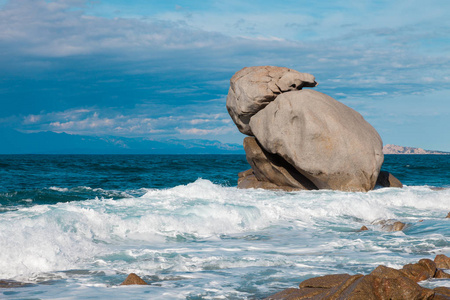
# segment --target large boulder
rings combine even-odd
[[[277,98],[251,117],[249,124],[252,132],[262,147],[270,153],[279,155],[320,189],[329,189],[349,191],[367,191],[374,188],[384,158],[382,150],[382,141],[376,130],[357,112],[327,95],[313,90],[300,90],[280,94]]]
[[[304,87],[315,87],[317,84],[313,75],[296,71],[285,67],[263,66],[257,66],[253,67],[247,67],[235,73],[231,80],[226,105],[228,112],[240,131],[247,135],[253,135],[248,125],[251,117],[263,108],[280,94],[284,92],[302,89]]]
[[[283,159],[283,158],[277,155],[269,153],[262,148],[254,137],[246,137],[243,144],[247,160],[251,167],[255,176],[260,181],[269,182],[278,186],[289,187],[289,189],[294,188],[301,190],[308,190],[317,189],[314,184]]]

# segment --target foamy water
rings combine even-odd
[[[102,198],[20,208],[3,212],[0,219],[0,278],[36,283],[30,287],[0,290],[0,295],[7,298],[72,299],[86,298],[175,299],[254,299],[262,298],[314,276],[336,273],[367,274],[380,264],[397,268],[422,258],[433,258],[437,254],[450,255],[450,219],[444,218],[450,210],[450,189],[433,190],[427,186],[379,189],[366,193],[352,193],[329,191],[278,192],[259,190],[241,190],[212,183],[208,180],[199,179],[192,183],[167,189],[153,189],[141,190],[142,196],[125,198],[117,200]],[[403,232],[387,232],[373,222],[385,219],[398,220],[409,224]],[[117,286],[133,271],[152,285],[125,287]],[[70,189],[51,186],[53,190],[63,193],[70,193]],[[365,224],[370,231],[358,231]]]

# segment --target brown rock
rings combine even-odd
[[[317,296],[324,293],[326,290],[319,288],[305,288],[301,289],[293,288],[289,288],[266,298],[263,300],[292,300],[311,299],[315,299],[315,296]]]
[[[137,275],[134,273],[130,273],[128,276],[120,285],[149,285]]]
[[[446,218],[450,218],[450,212],[449,212],[446,217]]]
[[[308,279],[299,284],[300,289],[289,289],[276,294],[267,298],[275,300],[288,299],[292,300],[297,299],[306,299],[321,300],[325,299],[368,300],[386,300],[390,299],[421,300],[429,299],[438,300],[450,300],[450,288],[444,287],[440,287],[433,290],[421,287],[416,281],[430,278],[431,274],[439,276],[441,270],[437,270],[434,262],[428,259],[422,259],[418,263],[406,265],[400,270],[395,269],[380,265],[368,275],[356,275],[352,276],[348,274],[329,275]]]
[[[450,296],[444,295],[436,292],[433,298],[431,299],[436,300],[450,300]]]
[[[254,175],[253,172],[253,170],[251,169],[247,169],[249,170],[243,171],[238,173],[238,178],[243,178],[250,175]]]
[[[434,288],[434,290],[435,292],[440,294],[442,295],[449,296],[450,298],[450,288],[448,287],[438,287]]]
[[[445,269],[450,269],[450,258],[445,255],[441,254],[435,257],[434,262],[436,263],[436,267],[438,268]]]
[[[340,284],[332,288],[327,290],[327,292],[323,294],[323,298],[320,298],[318,299],[346,299],[347,289],[351,286],[356,282],[360,280],[365,276],[358,274],[356,275],[351,276],[346,280],[344,281]]]
[[[421,259],[418,263],[405,265],[400,271],[406,275],[407,277],[416,282],[417,282],[431,278],[435,277],[436,270],[436,266],[435,262],[429,259]]]
[[[254,137],[246,137],[243,144],[247,160],[253,170],[254,175],[258,180],[272,183],[278,186],[285,186],[307,190],[317,189],[314,184],[283,159],[283,158],[277,155],[269,153],[263,149]]]
[[[327,275],[308,279],[300,283],[299,287],[302,288],[325,288],[329,289],[337,286],[348,280],[352,276],[348,274],[335,274],[331,275]]]
[[[402,188],[403,186],[403,184],[395,177],[390,173],[386,171],[380,171],[380,173],[378,176],[376,183],[377,184],[384,187],[395,187]]]
[[[434,277],[434,278],[441,279],[450,279],[450,274],[447,273],[440,269],[437,269],[435,274]]]
[[[377,277],[386,278],[394,278],[405,277],[405,274],[399,270],[384,266],[385,265],[380,265],[369,274]]]
[[[259,181],[253,173],[253,172],[249,175],[247,175],[238,179],[238,183],[237,187],[241,189],[251,189],[249,188],[256,189],[278,190],[289,191],[295,191],[300,190],[300,189],[287,186],[279,186],[269,182],[265,181]]]
[[[367,231],[368,229],[364,224],[360,229],[360,231]]]
[[[389,278],[370,274],[357,280],[340,293],[338,297],[332,297],[335,299],[339,299],[358,300],[363,299],[367,300],[390,299],[420,300],[427,299],[432,299],[434,295],[434,291],[422,287],[413,281],[406,277],[401,277]]]
[[[396,231],[400,231],[404,229],[407,225],[407,224],[402,222],[389,219],[390,220],[379,220],[372,223],[372,224],[377,225],[381,225],[381,229],[385,231],[390,231],[388,232]]]

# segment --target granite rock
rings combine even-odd
[[[255,176],[259,181],[264,181],[272,183],[279,186],[287,186],[293,188],[308,190],[317,189],[313,183],[294,168],[281,157],[277,155],[269,153],[262,148],[254,137],[246,137],[243,143],[246,156],[248,162],[252,168]]]
[[[270,153],[279,155],[320,189],[328,189],[350,191],[367,191],[374,188],[384,157],[382,151],[382,141],[376,130],[357,112],[323,93],[311,90],[301,90],[283,93],[252,117],[249,124],[253,133],[263,148]]]
[[[288,68],[271,66],[256,66],[254,67],[247,67],[235,73],[230,81],[230,86],[227,98],[226,105],[228,112],[240,131],[247,135],[253,135],[249,125],[250,118],[272,101],[280,94],[284,92],[301,89],[304,87],[315,87],[317,84],[313,75],[306,73],[302,73]]]

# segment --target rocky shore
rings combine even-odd
[[[422,259],[418,262],[413,264],[408,264],[399,270],[381,265],[374,269],[370,274],[366,275],[357,274],[355,275],[343,274],[327,275],[308,279],[300,283],[298,288],[289,288],[266,298],[265,300],[291,300],[310,299],[314,300],[331,299],[352,299],[356,300],[401,299],[410,300],[414,299],[421,300],[421,299],[446,300],[450,299],[450,287],[437,287],[433,289],[424,288],[417,283],[424,280],[443,279],[450,280],[450,258],[442,254],[436,256],[434,260],[426,259]]]

